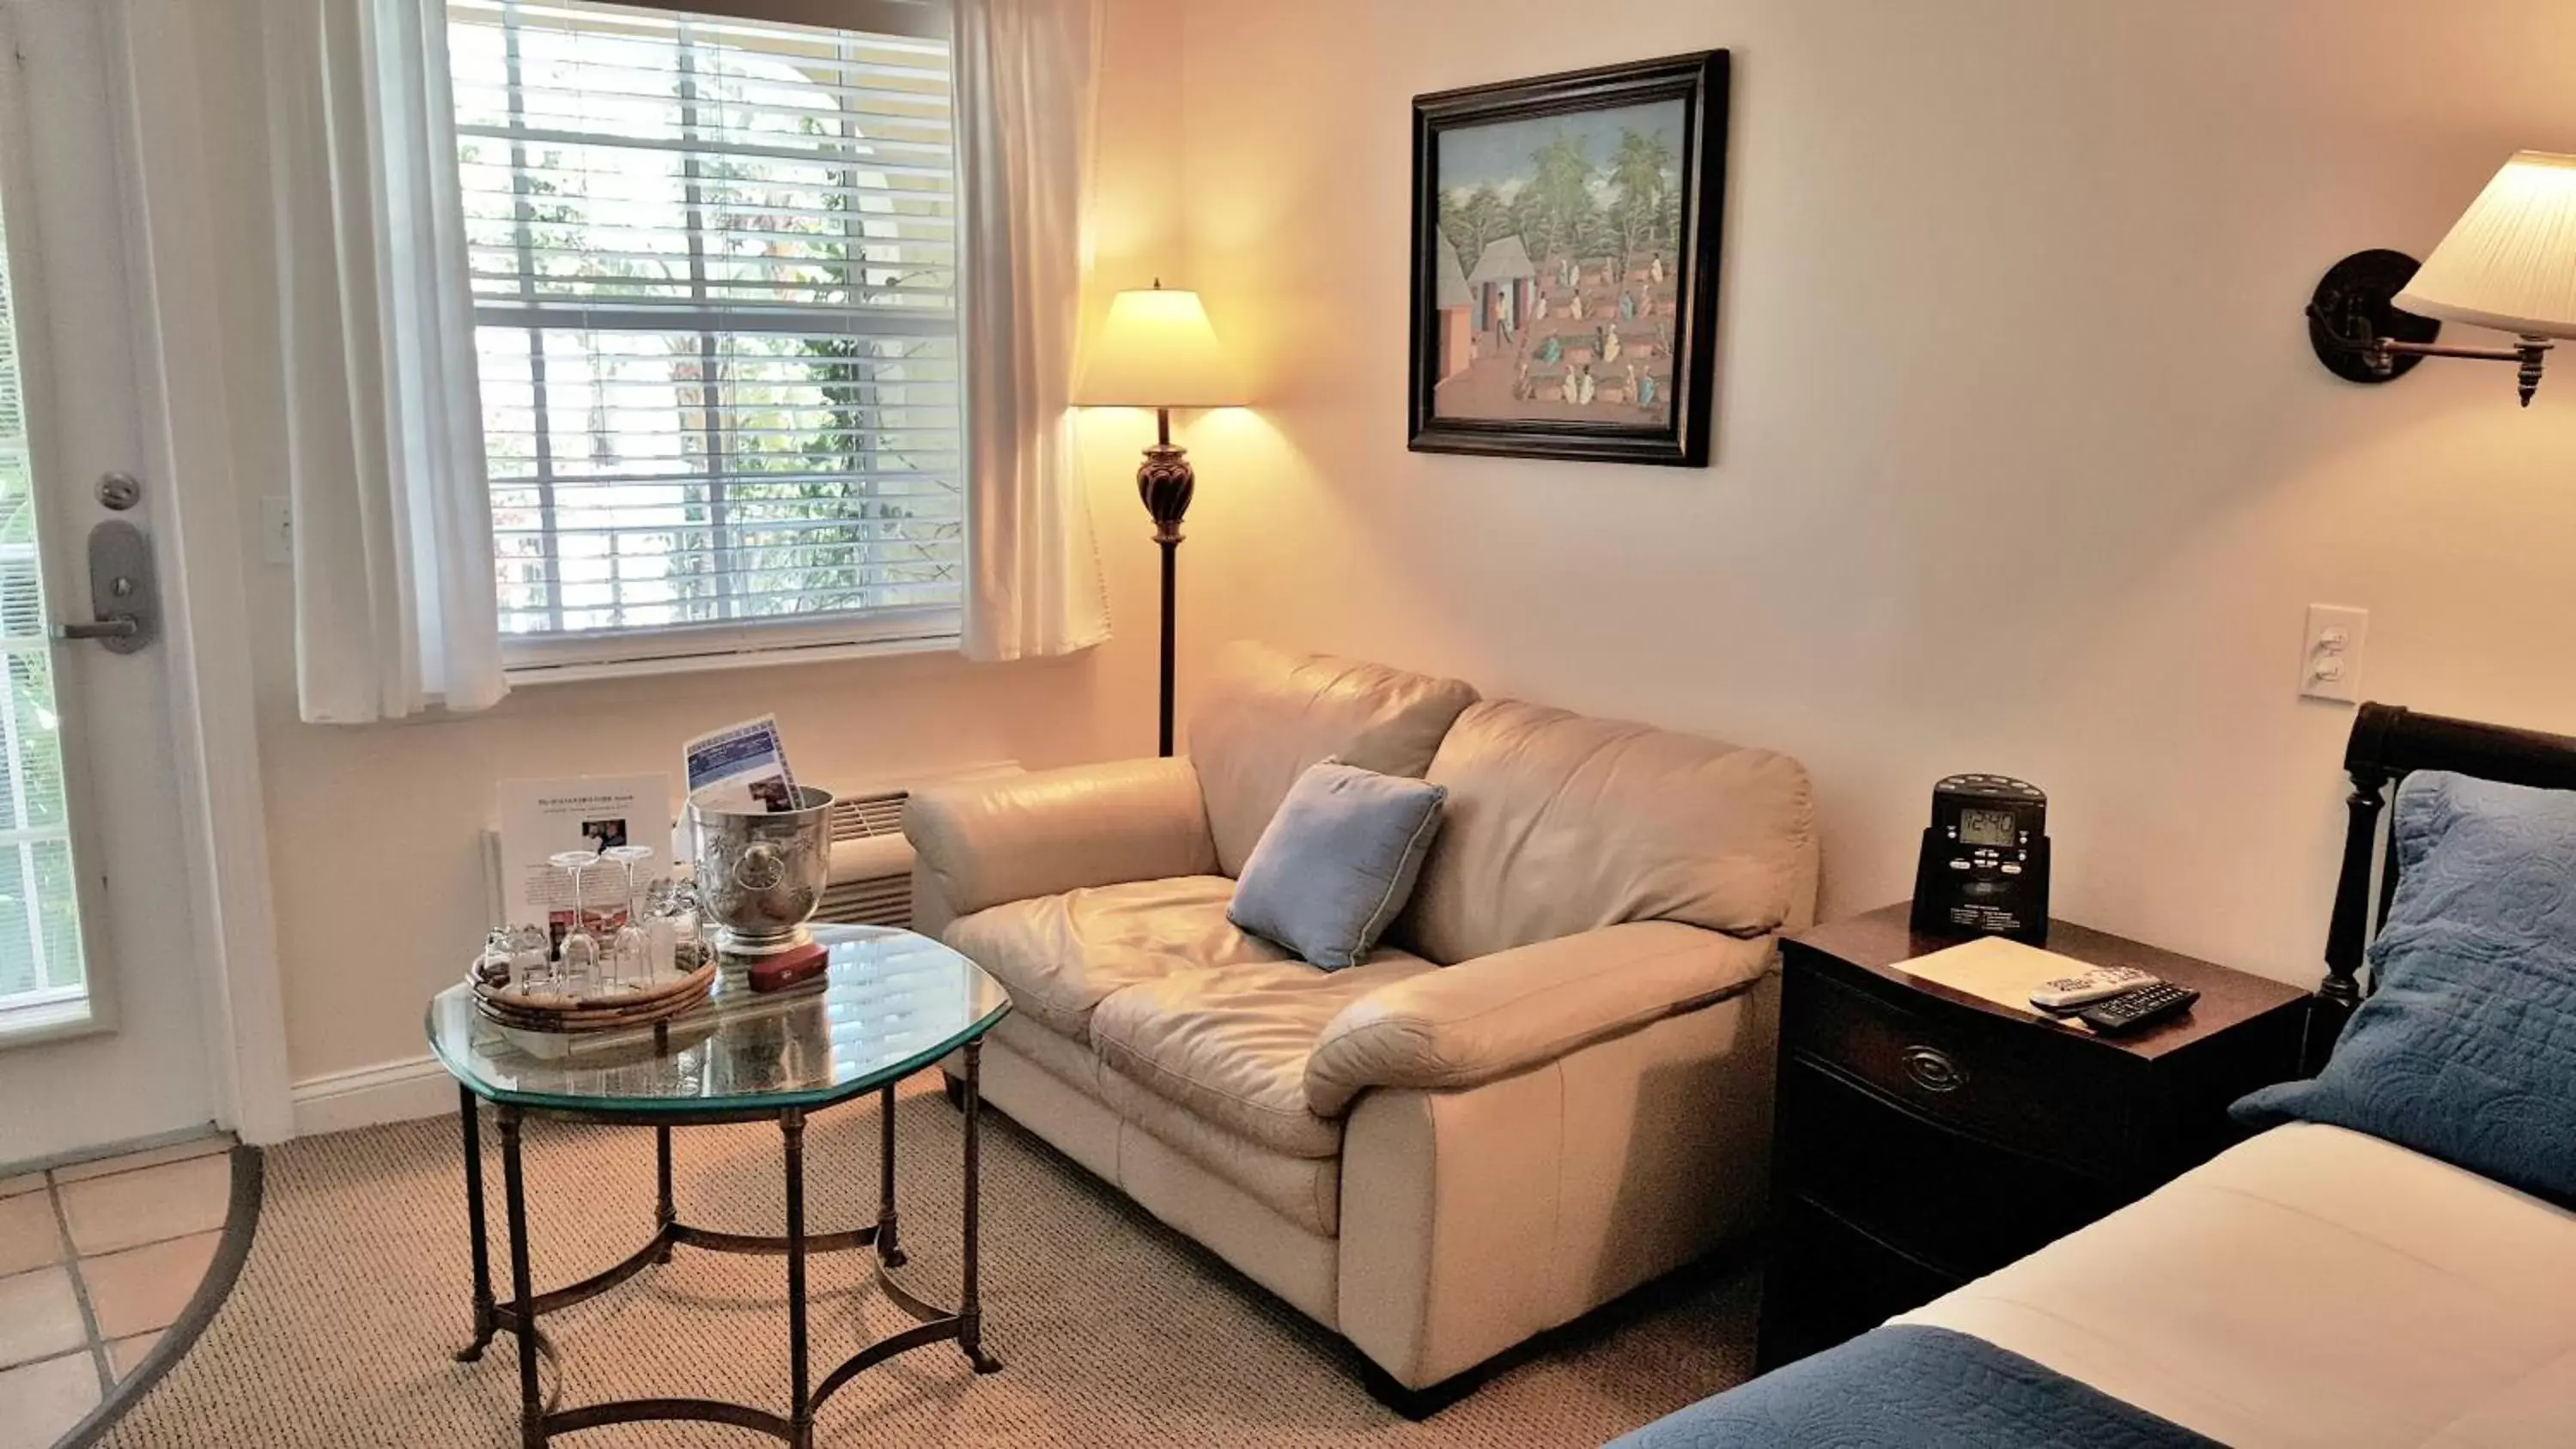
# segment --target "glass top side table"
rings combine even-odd
[[[473,1278],[473,1339],[457,1358],[474,1361],[500,1331],[512,1332],[519,1351],[523,1445],[542,1446],[555,1434],[614,1423],[682,1419],[752,1428],[810,1449],[817,1407],[858,1372],[912,1348],[954,1339],[979,1374],[1002,1366],[982,1348],[978,1289],[979,1171],[977,1128],[981,1039],[1010,1009],[1001,986],[961,954],[917,934],[882,927],[815,926],[830,961],[823,983],[769,995],[752,994],[727,972],[705,1006],[658,1024],[577,1036],[512,1031],[482,1017],[462,982],[432,998],[425,1023],[433,1053],[459,1084]],[[553,1356],[537,1318],[617,1286],[681,1247],[786,1257],[791,1376],[789,1414],[706,1400],[648,1398],[558,1409],[540,1395],[539,1355]],[[580,1282],[539,1294],[531,1284],[521,1140],[524,1115],[533,1113],[656,1128],[657,1231],[627,1259]],[[937,1307],[894,1274],[906,1262],[896,1235],[894,1084],[954,1053],[963,1056],[963,1282],[956,1310]],[[780,1237],[717,1232],[679,1222],[673,1188],[672,1127],[777,1120],[783,1143],[786,1221]],[[842,1231],[810,1233],[804,1221],[803,1136],[806,1115],[873,1091],[880,1099],[880,1208],[876,1224]],[[879,1286],[916,1324],[864,1348],[814,1385],[809,1372],[806,1254],[872,1247]],[[492,1103],[502,1151],[513,1296],[496,1302],[488,1264],[479,1117],[481,1102]]]

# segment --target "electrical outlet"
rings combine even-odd
[[[291,502],[287,496],[269,495],[260,499],[260,524],[265,563],[276,566],[291,565],[293,557]]]
[[[2300,694],[2304,697],[2354,703],[2360,701],[2360,673],[2368,620],[2366,609],[2312,603],[2308,608],[2304,643],[2301,658]]]

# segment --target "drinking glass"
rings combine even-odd
[[[650,882],[644,898],[648,969],[652,978],[657,981],[687,973],[679,965],[677,953],[678,934],[673,912],[675,882],[666,877],[657,877]]]
[[[573,910],[571,924],[559,947],[560,976],[564,991],[578,996],[585,984],[596,991],[600,979],[600,943],[588,932],[582,880],[586,871],[600,861],[600,853],[590,850],[575,850],[550,854],[549,862],[570,876]]]
[[[510,930],[511,978],[513,988],[522,991],[539,991],[552,988],[554,968],[551,937],[545,927],[524,923]]]
[[[510,928],[505,926],[492,929],[487,935],[487,940],[473,967],[473,978],[479,986],[489,989],[506,989],[515,984]]]
[[[670,950],[670,968],[685,976],[707,963],[698,941],[698,888],[687,880],[656,880],[652,908],[653,951]]]
[[[701,925],[702,907],[694,881],[685,879],[671,881],[662,913],[671,925],[674,944],[675,969],[685,976],[704,966],[706,951]]]
[[[647,935],[641,921],[642,904],[639,896],[637,866],[655,855],[651,846],[619,845],[602,850],[601,855],[624,869],[623,920],[612,935],[607,954],[611,972],[610,988],[625,986],[649,987],[652,975]]]

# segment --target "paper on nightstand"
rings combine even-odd
[[[2082,974],[2092,969],[2091,964],[2003,937],[1984,937],[1900,963],[1898,969],[1910,975],[2043,1019],[2055,1019],[2031,1005],[2030,991],[2048,981]]]

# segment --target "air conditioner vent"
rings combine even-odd
[[[909,792],[906,787],[881,785],[837,794],[829,816],[832,869],[815,921],[909,928],[912,922],[912,848],[902,834],[902,814]],[[944,779],[968,779],[1019,773],[1016,761],[956,769],[930,777],[915,777],[915,784]]]
[[[815,919],[837,923],[908,927],[912,918],[911,877],[907,873],[834,883],[826,890]]]
[[[909,791],[888,789],[835,800],[830,813],[831,839],[839,841],[900,834],[903,807]]]

